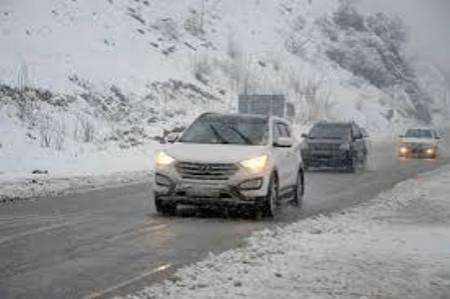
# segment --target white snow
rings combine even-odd
[[[175,279],[148,288],[127,298],[356,298],[447,298],[450,293],[450,197],[450,166],[402,183],[392,190],[381,195],[367,204],[344,211],[300,221],[282,228],[258,232],[249,238],[247,247],[228,251],[219,255],[211,255],[205,260],[178,270]]]
[[[382,90],[361,77],[355,76],[327,58],[325,52],[331,42],[318,24],[333,14],[339,1],[281,0],[273,1],[207,0],[203,9],[199,0],[176,1],[118,0],[2,0],[0,6],[0,89],[5,85],[18,88],[20,96],[11,99],[6,93],[0,94],[0,185],[4,186],[14,178],[33,179],[29,173],[35,169],[48,170],[51,176],[61,178],[102,175],[127,171],[148,171],[152,152],[157,145],[151,140],[165,129],[185,125],[204,111],[236,111],[238,94],[243,92],[258,93],[282,93],[295,103],[297,112],[296,127],[307,127],[317,120],[355,120],[374,134],[394,134],[417,121],[408,117],[408,97],[394,86],[393,90]],[[432,110],[436,112],[436,121],[445,121],[449,105],[441,74],[427,63],[421,63],[420,82],[427,87],[433,97]],[[51,100],[34,95],[24,87],[48,89],[54,94]],[[86,125],[92,128],[92,136],[85,141]],[[12,187],[8,187],[8,196],[14,195]],[[370,32],[358,36],[370,37]],[[7,192],[1,187],[0,196]]]

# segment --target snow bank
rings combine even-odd
[[[158,149],[163,145],[155,142],[148,142],[140,146],[124,149],[114,146],[107,147],[100,150],[94,145],[88,145],[70,148],[66,150],[56,151],[39,147],[31,142],[11,144],[6,143],[0,151],[0,201],[4,201],[40,197],[56,196],[104,187],[113,186],[129,183],[136,183],[144,181],[149,181],[153,171],[153,163],[154,151]]]
[[[150,287],[128,298],[233,298],[240,297],[263,298],[446,298],[450,293],[450,200],[448,196],[450,189],[450,166],[442,170],[399,184],[391,191],[381,195],[370,203],[337,214],[309,219],[275,230],[266,230],[253,235],[245,248],[231,250],[217,256],[212,255],[203,261],[180,270],[172,281]]]

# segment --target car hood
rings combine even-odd
[[[417,144],[426,145],[436,145],[437,143],[437,141],[433,139],[419,138],[402,138],[401,141],[403,143]]]
[[[207,144],[174,143],[166,148],[164,151],[177,160],[189,162],[218,163],[236,163],[243,160],[259,156],[268,152],[266,146],[247,146],[241,145]]]

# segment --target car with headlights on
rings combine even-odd
[[[304,192],[304,171],[299,149],[292,135],[289,123],[284,119],[272,116],[208,113],[200,115],[180,136],[172,135],[168,137],[169,145],[164,149],[157,152],[155,158],[154,201],[157,212],[164,215],[172,215],[176,213],[178,205],[190,205],[204,207],[214,207],[244,209],[256,217],[265,216],[273,217],[282,201],[289,201],[297,205],[301,204]]]
[[[439,145],[440,137],[436,130],[428,128],[413,128],[407,130],[405,134],[400,136],[400,140],[397,149],[397,153],[399,157],[406,158],[420,158],[433,159],[437,158],[438,154],[438,149]]]
[[[350,172],[355,172],[358,168],[366,164],[368,152],[367,133],[354,122],[330,122],[322,121],[314,125],[308,134],[302,134],[304,141],[301,146],[301,151],[305,169],[321,167],[345,168]]]

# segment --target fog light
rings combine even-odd
[[[155,179],[155,181],[156,185],[160,186],[169,187],[171,186],[171,180],[167,177],[161,174],[156,174]]]
[[[257,190],[261,188],[263,183],[263,179],[262,178],[259,178],[250,180],[244,182],[239,185],[239,189],[244,190]]]

